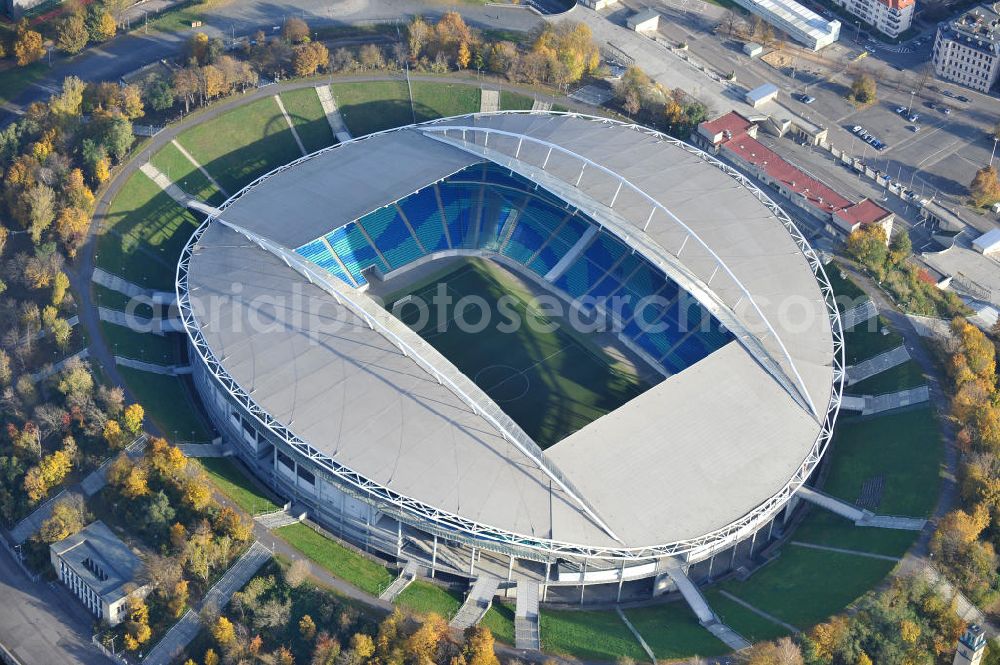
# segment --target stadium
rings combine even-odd
[[[336,536],[431,575],[498,579],[501,586],[529,580],[548,601],[603,602],[645,597],[690,585],[739,567],[778,535],[829,443],[842,395],[843,346],[839,314],[819,259],[784,212],[742,174],[684,142],[636,125],[576,114],[532,111],[458,116],[390,130],[332,146],[267,173],[212,211],[187,244],[178,265],[176,288],[197,390],[218,431],[258,478]],[[499,301],[507,315],[499,325],[488,314]]]

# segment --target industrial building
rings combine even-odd
[[[841,24],[838,20],[828,20],[793,0],[736,0],[737,4],[754,14],[759,16],[765,21],[786,34],[793,40],[812,50],[817,51],[839,40]]]

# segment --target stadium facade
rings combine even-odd
[[[536,580],[545,600],[608,601],[661,592],[737,568],[777,535],[828,444],[840,404],[843,373],[842,332],[833,294],[819,259],[784,212],[739,172],[685,143],[637,125],[575,114],[504,112],[447,118],[370,135],[305,156],[258,179],[212,213],[191,238],[178,264],[177,291],[198,392],[217,427],[247,466],[278,494],[308,509],[311,518],[345,540],[392,558],[416,561],[428,574]],[[394,279],[454,255],[492,258],[576,307],[590,296],[627,292],[672,303],[687,295],[687,312],[710,325],[683,334],[640,326],[638,311],[616,312],[621,341],[665,377],[654,387],[543,450],[475,382],[368,295],[369,283]],[[675,316],[666,306],[641,315],[665,323]]]

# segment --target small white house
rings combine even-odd
[[[756,58],[762,55],[764,50],[763,46],[755,42],[747,42],[743,47],[743,53],[752,58]]]
[[[766,103],[775,99],[779,92],[779,88],[775,85],[771,83],[766,83],[746,93],[745,98],[746,102],[753,108],[757,108]]]
[[[973,248],[980,253],[986,255],[995,255],[1000,254],[1000,229],[992,229],[992,230],[980,236],[973,241]]]
[[[645,9],[631,16],[627,20],[627,27],[632,30],[640,33],[657,32],[660,14],[656,11],[652,9]]]

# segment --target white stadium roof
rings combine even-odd
[[[385,133],[331,148],[265,179],[228,203],[194,243],[185,284],[194,316],[185,320],[220,366],[257,405],[320,454],[379,485],[419,503],[501,532],[590,548],[638,552],[676,542],[678,552],[706,546],[704,535],[737,528],[765,505],[776,511],[817,463],[837,409],[834,345],[827,304],[805,255],[770,203],[693,148],[643,129],[614,122],[552,114],[497,114],[459,117]],[[246,239],[256,234],[289,249],[485,158],[508,166],[570,201],[660,265],[738,335],[733,342],[549,448],[541,461],[504,438],[493,421],[475,414],[457,393],[441,385],[418,363],[279,258]],[[553,469],[610,528],[604,530],[571,495],[552,486]],[[295,304],[281,312],[256,296]],[[213,295],[233,296],[233,284],[240,284],[238,299],[209,300]],[[281,319],[268,330],[252,323]],[[333,318],[347,323],[333,330],[328,324]]]

